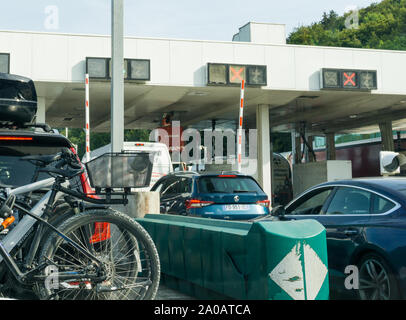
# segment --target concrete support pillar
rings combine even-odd
[[[37,109],[37,113],[35,122],[38,123],[45,123],[46,121],[46,101],[45,97],[37,97],[37,104],[38,108]]]
[[[326,136],[326,160],[336,160],[336,156],[335,141],[335,134],[333,133],[327,133]]]
[[[385,121],[387,122],[379,123],[379,126],[381,134],[382,151],[393,151],[395,150],[393,136],[392,122],[390,121]]]
[[[269,114],[269,105],[258,105],[256,112],[257,136],[258,164],[258,182],[262,187],[264,191],[268,196],[268,197],[272,202],[272,160],[271,153],[272,151],[270,137]]]

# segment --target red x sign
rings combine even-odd
[[[245,78],[245,67],[234,66],[230,66],[230,82],[239,83]]]
[[[355,77],[356,73],[354,72],[352,72],[348,74],[345,71],[343,74],[345,78],[344,81],[345,79],[344,84],[344,86],[349,86],[347,85],[354,86],[355,88],[356,84],[355,81]]]

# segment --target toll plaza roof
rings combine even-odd
[[[240,89],[238,82],[243,66],[245,77],[252,83],[245,88],[244,125],[254,129],[256,120],[256,106],[261,105],[270,105],[270,125],[276,130],[290,130],[295,123],[305,121],[310,133],[373,131],[378,131],[377,121],[392,120],[394,129],[406,128],[406,85],[404,81],[406,58],[406,51],[396,51],[293,45],[286,45],[279,37],[277,41],[263,37],[250,42],[235,34],[236,41],[212,41],[124,37],[124,55],[126,59],[137,59],[149,61],[147,67],[148,77],[143,80],[134,78],[125,81],[125,128],[159,128],[163,113],[174,112],[183,127],[192,126],[202,121],[213,119],[237,120],[239,112]],[[85,94],[84,81],[87,68],[91,68],[88,58],[107,58],[111,56],[111,36],[9,31],[0,31],[0,54],[5,53],[9,58],[9,72],[31,78],[35,81],[40,108],[42,103],[46,116],[47,123],[54,127],[85,127]],[[90,123],[93,131],[110,131],[110,82],[107,75],[104,79],[90,78]],[[105,62],[106,70],[98,70],[96,64],[94,72],[108,73],[108,58]],[[261,80],[255,83],[257,72],[263,72]],[[135,64],[125,72],[138,70]]]

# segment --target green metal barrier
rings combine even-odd
[[[162,279],[168,286],[201,299],[253,299],[257,300],[282,299],[329,299],[326,236],[324,227],[315,220],[289,221],[265,221],[252,223],[168,215],[147,215],[143,218],[137,219],[151,235],[157,247],[161,261]]]

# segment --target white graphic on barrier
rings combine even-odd
[[[280,287],[292,298],[296,300],[314,300],[317,296],[324,282],[328,272],[328,270],[315,251],[307,244],[303,244],[303,250],[301,250],[301,244],[299,241],[292,249],[279,263],[272,271],[269,275],[272,280]],[[303,254],[303,264],[301,260]]]

